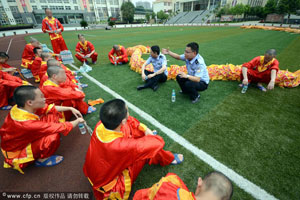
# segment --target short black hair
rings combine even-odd
[[[197,53],[198,55],[199,50],[199,46],[196,42],[192,42],[188,44],[187,43],[186,47],[190,47],[192,51]]]
[[[20,86],[15,89],[13,96],[14,100],[16,103],[18,107],[23,108],[28,100],[34,100],[36,96],[35,91],[35,90],[39,88],[36,87],[31,85],[27,85],[23,86]]]
[[[275,57],[276,55],[277,54],[275,49],[270,49],[265,52],[266,55],[271,55],[269,56]]]
[[[42,48],[38,47],[35,47],[33,50],[34,54],[37,54],[37,50]]]
[[[7,55],[5,52],[0,52],[0,57],[3,58],[8,58],[9,59],[8,53]]]
[[[160,53],[160,49],[158,45],[155,45],[151,47],[152,52],[156,53],[158,56]]]
[[[84,35],[82,34],[78,34],[78,40],[80,37],[84,37]]]
[[[126,105],[124,101],[120,99],[115,99],[105,103],[101,108],[100,111],[100,119],[103,124],[105,128],[112,130],[116,129],[121,123],[123,119],[125,119],[127,115],[127,110]]]

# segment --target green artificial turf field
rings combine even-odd
[[[241,94],[238,82],[224,81],[216,81],[210,82],[208,90],[202,93],[200,101],[196,104],[192,104],[188,98],[179,94],[179,87],[175,81],[171,80],[164,84],[155,93],[150,89],[137,91],[136,87],[143,83],[139,74],[131,71],[128,64],[121,66],[114,66],[110,64],[107,55],[113,44],[120,44],[126,47],[141,45],[149,46],[158,45],[162,48],[169,48],[174,52],[182,54],[187,43],[195,41],[200,45],[199,52],[205,60],[206,64],[241,64],[250,60],[256,56],[264,54],[265,50],[272,48],[276,49],[281,69],[288,69],[293,72],[300,69],[299,53],[300,49],[300,35],[282,32],[247,29],[232,27],[151,27],[147,28],[115,29],[110,31],[98,30],[63,32],[63,35],[69,49],[74,53],[77,41],[77,33],[85,34],[86,39],[93,43],[99,55],[97,65],[92,65],[93,69],[90,75],[119,94],[127,100],[156,119],[162,124],[178,133],[190,142],[233,170],[279,199],[299,199],[300,193],[300,88],[285,89],[277,87],[272,91],[264,93],[254,87],[250,87],[246,94]],[[202,176],[213,169],[159,130],[159,134],[166,140],[166,149],[184,154],[185,160],[182,165],[165,167],[155,166],[146,166],[139,176],[133,187],[133,191],[142,188],[149,187],[169,172],[177,173],[184,181],[191,191],[195,190],[197,176]],[[81,82],[88,83],[89,87],[84,90],[88,99],[95,99],[101,97],[106,101],[114,98],[84,77]],[[235,185],[233,199],[254,199],[250,195]],[[85,117],[88,123],[93,128],[99,119],[99,111]],[[34,37],[51,47],[48,35],[40,34]],[[185,63],[167,56],[169,66],[173,64],[184,65]],[[132,111],[129,113],[139,119],[151,128],[156,128]],[[176,89],[176,103],[171,102],[171,90]],[[75,65],[80,66],[80,62],[76,61]],[[100,105],[96,105],[97,109],[100,110]],[[149,55],[143,55],[144,60]]]

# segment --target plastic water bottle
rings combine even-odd
[[[243,87],[241,93],[244,93],[242,94],[246,93],[247,89],[248,89],[248,85],[243,85]]]
[[[82,134],[86,134],[86,129],[83,123],[79,123],[78,126],[81,133]]]
[[[174,102],[176,101],[176,94],[174,88],[172,91],[171,101]]]

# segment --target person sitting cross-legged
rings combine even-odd
[[[65,71],[62,67],[58,66],[50,66],[52,67],[48,67],[47,72],[48,76],[48,80],[45,81],[41,87],[40,87],[46,98],[46,102],[49,104],[53,103],[56,105],[68,106],[73,107],[77,109],[83,114],[91,113],[96,111],[96,107],[90,106],[84,101],[85,96],[84,92],[79,89],[75,87],[75,88],[68,85],[60,85],[65,82],[67,78],[66,75]],[[72,117],[72,113],[68,112],[64,112],[64,117],[65,115],[66,120],[68,120]]]
[[[108,55],[110,62],[116,66],[117,65],[119,65],[124,64],[128,62],[128,57],[126,51],[126,50],[123,46],[119,45],[113,45],[113,47],[111,51],[110,51]]]
[[[43,94],[40,90],[34,86],[19,86],[14,92],[14,97],[16,104],[10,111],[0,129],[1,141],[1,150],[5,158],[4,163],[4,168],[12,168],[17,170],[23,174],[23,169],[34,161],[36,166],[52,166],[58,164],[64,160],[62,156],[53,155],[60,145],[60,134],[67,135],[79,123],[83,123],[84,121],[79,111],[71,107],[56,106],[53,104],[47,105]],[[59,112],[70,110],[77,118],[75,121],[60,123],[61,115]]]
[[[183,154],[174,154],[169,151],[162,150],[165,144],[163,138],[157,135],[143,124],[133,117],[129,115],[128,109],[124,101],[120,99],[115,99],[105,103],[101,108],[100,113],[100,121],[96,126],[92,135],[89,147],[86,156],[83,170],[85,175],[91,183],[96,199],[111,199],[115,200],[120,199],[127,200],[130,194],[132,185],[145,164],[160,164],[162,167],[170,164],[180,164],[183,160]]]
[[[150,57],[147,60],[143,65],[142,68],[142,79],[147,82],[143,85],[137,87],[137,90],[139,90],[147,88],[152,88],[154,92],[155,91],[157,90],[159,86],[158,83],[160,82],[161,83],[166,82],[168,74],[167,67],[167,62],[166,58],[162,53],[161,55],[159,46],[156,46],[156,45],[151,47]],[[151,72],[147,70],[145,70],[145,66],[150,65],[148,64],[152,63],[155,72]]]

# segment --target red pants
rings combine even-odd
[[[65,100],[64,102],[63,100],[62,106],[72,107],[77,109],[78,110],[83,114],[87,114],[88,109],[89,105],[85,102],[82,100]],[[66,111],[64,112],[65,118],[67,121],[71,119],[72,115],[73,115],[71,111]]]
[[[247,70],[248,81],[249,83],[253,82],[251,83],[266,83],[268,84],[270,82],[271,78],[271,71],[267,71],[261,72],[260,73],[254,70],[250,69]],[[241,80],[243,80],[243,75],[241,72]]]
[[[128,62],[128,57],[124,57],[126,58],[118,59],[117,61],[118,63],[116,64],[123,64]],[[109,57],[110,62],[113,64],[115,64],[115,63],[112,57]]]
[[[90,57],[92,60],[92,62],[96,62],[97,60],[98,55],[97,52],[94,52]],[[82,61],[82,63],[87,61],[87,59],[80,56],[81,55],[75,54],[75,56],[81,63]]]
[[[57,39],[51,40],[51,43],[53,48],[53,52],[56,54],[60,54],[60,52],[64,50],[68,50],[68,49],[63,38],[59,38]]]
[[[8,104],[8,99],[12,98],[13,96],[14,89],[17,87],[13,87],[4,85],[0,85],[0,92],[1,96],[0,101],[0,107],[7,106]]]

